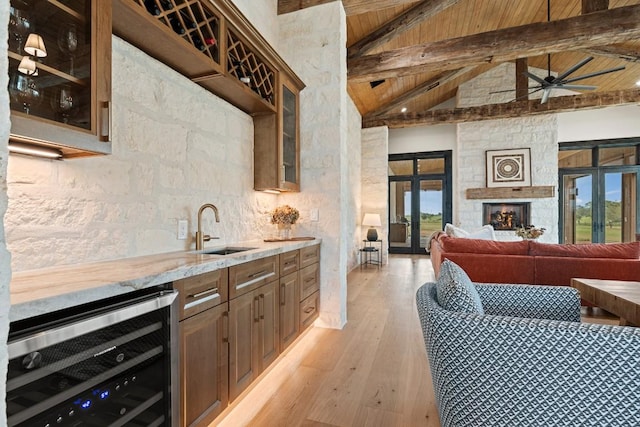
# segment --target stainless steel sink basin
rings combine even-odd
[[[254,249],[256,248],[240,247],[226,247],[222,248],[212,249],[207,249],[197,252],[202,254],[217,255],[229,255]]]

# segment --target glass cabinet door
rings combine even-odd
[[[282,86],[282,139],[281,143],[282,163],[280,180],[283,187],[292,190],[299,190],[299,152],[298,107],[297,93],[292,90],[284,83]]]
[[[110,141],[109,124],[111,33],[111,9],[107,2],[58,0],[11,0],[10,9],[8,50],[9,62],[9,91],[12,114],[12,138],[19,141],[32,142],[45,141],[66,146],[76,145],[80,148],[95,152],[110,152],[110,145],[95,143]]]

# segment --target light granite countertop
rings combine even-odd
[[[149,287],[159,285],[192,276],[321,243],[320,238],[315,240],[276,242],[264,242],[260,240],[237,242],[226,247],[248,247],[254,249],[224,256],[201,254],[194,251],[181,251],[108,261],[48,268],[14,273],[10,285],[11,302],[10,321],[19,320]],[[217,248],[213,246],[205,248],[209,250]]]

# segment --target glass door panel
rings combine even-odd
[[[564,219],[563,232],[563,243],[588,243],[592,242],[593,217],[592,205],[592,194],[593,178],[591,173],[582,173],[578,174],[568,174],[563,176],[563,215]]]
[[[389,193],[390,224],[389,225],[389,246],[392,248],[411,248],[411,232],[412,202],[411,179],[404,181],[394,181],[390,182]]]
[[[443,182],[440,180],[420,180],[419,205],[419,241],[417,245],[419,249],[425,249],[429,236],[436,231],[443,230],[444,226],[443,219]]]
[[[636,184],[637,180],[636,173],[629,173],[613,172],[604,174],[605,197],[604,204],[604,235],[606,243],[630,242],[635,240],[636,208]]]

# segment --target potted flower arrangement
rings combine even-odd
[[[299,211],[295,208],[288,205],[284,205],[275,208],[271,213],[271,223],[277,225],[281,233],[280,234],[281,239],[285,240],[289,239],[289,234],[292,224],[295,224],[299,217]]]
[[[544,228],[538,228],[533,225],[527,226],[521,226],[515,230],[515,234],[520,237],[527,240],[536,239],[542,235],[543,235],[546,229]]]

